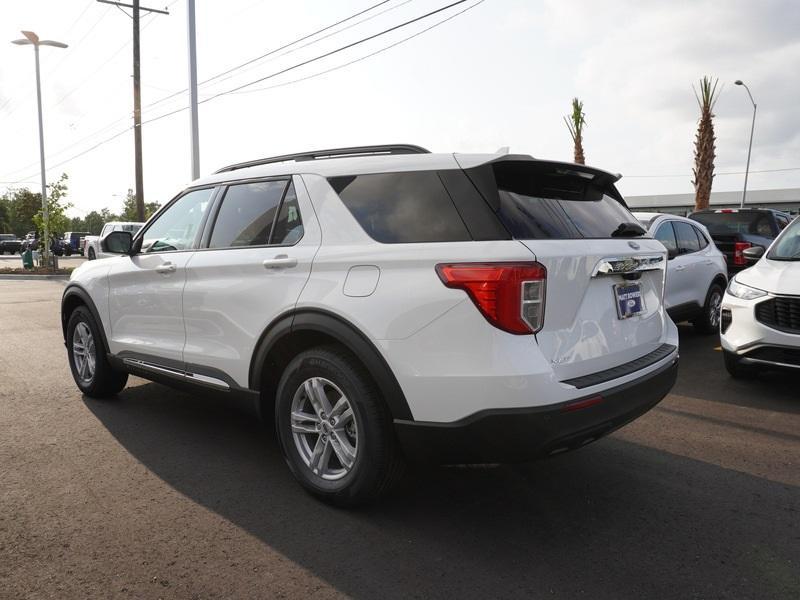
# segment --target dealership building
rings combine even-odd
[[[626,196],[626,201],[631,210],[646,212],[663,212],[681,215],[685,215],[693,211],[695,198],[694,192],[687,194],[677,194],[634,196]],[[746,197],[746,207],[772,208],[795,214],[800,213],[800,188],[787,188],[785,189],[748,190]],[[710,208],[739,208],[742,195],[741,191],[711,192]]]

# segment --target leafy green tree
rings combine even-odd
[[[51,235],[61,236],[69,228],[70,218],[66,216],[66,211],[70,208],[72,208],[72,204],[64,201],[68,190],[66,182],[69,176],[64,172],[56,183],[49,184],[47,197],[49,226],[48,228]],[[40,239],[44,239],[44,221],[41,209],[33,216],[33,221],[39,233]]]
[[[108,209],[103,209],[103,213],[99,213],[96,211],[89,212],[84,219],[84,227],[83,231],[87,231],[94,235],[99,235],[103,226],[107,220],[116,220],[113,218],[107,218],[108,215],[112,217],[115,215],[110,215]]]
[[[7,195],[9,218],[9,224],[11,231],[18,236],[23,236],[35,228],[33,220],[34,215],[41,210],[41,194],[32,192],[27,188],[20,188],[12,191]]]
[[[80,232],[87,231],[86,226],[85,220],[79,217],[72,217],[69,222],[69,231],[76,232]]]
[[[120,216],[120,220],[127,221],[138,221],[138,213],[136,205],[136,198],[133,190],[129,188],[127,191],[126,197],[123,203],[123,210]],[[145,202],[145,220],[149,219],[160,207],[160,203],[154,202]]]
[[[10,201],[6,195],[0,196],[0,233],[6,233],[11,231],[10,208]]]

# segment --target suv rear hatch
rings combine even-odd
[[[547,270],[545,314],[542,329],[535,335],[559,382],[616,368],[656,351],[660,348],[666,322],[662,305],[667,252],[659,242],[647,236],[628,209],[614,184],[618,177],[592,168],[564,163],[538,161],[523,157],[505,157],[500,160],[465,170],[512,236],[526,246]]]

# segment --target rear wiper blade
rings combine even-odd
[[[644,235],[647,232],[641,226],[635,223],[628,222],[624,222],[619,225],[615,231],[611,233],[611,237],[632,237]]]

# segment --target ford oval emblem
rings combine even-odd
[[[632,241],[628,241],[628,246],[635,250],[639,250],[640,249],[640,245],[637,243]]]

